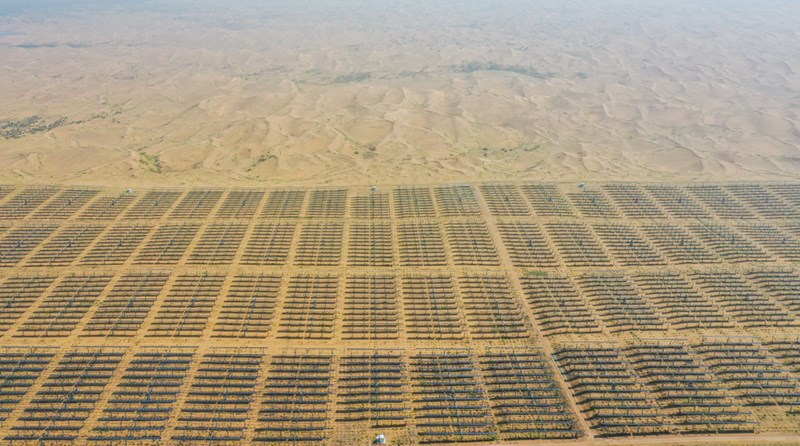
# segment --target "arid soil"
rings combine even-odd
[[[791,180],[800,177],[799,122],[800,52],[796,51],[798,4],[790,1],[638,2],[612,0],[592,1],[417,2],[329,1],[261,2],[218,5],[172,2],[126,6],[112,2],[20,9],[8,5],[0,14],[0,181],[8,183],[51,183],[112,185],[395,184],[440,181],[510,180],[695,181],[730,180]]]

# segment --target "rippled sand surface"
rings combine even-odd
[[[0,182],[124,185],[352,184],[503,180],[600,180],[607,181],[788,180],[800,178],[800,27],[800,5],[789,1],[517,1],[353,1],[267,2],[218,6],[168,1],[130,6],[80,3],[50,8],[42,2],[0,7]]]

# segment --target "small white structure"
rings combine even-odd
[[[373,185],[371,188],[372,193],[373,192],[377,192],[378,188],[377,185]]]
[[[579,183],[578,187],[581,189],[585,189],[586,188],[586,184],[582,182],[583,183]]]
[[[380,434],[378,435],[377,435],[374,441],[374,444],[379,444],[381,445],[386,444],[386,438],[384,434]]]
[[[131,188],[128,188],[126,192],[129,194],[133,194],[134,192],[135,191]]]

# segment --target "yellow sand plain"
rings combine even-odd
[[[169,245],[155,231],[179,221],[212,240],[221,223],[243,231],[227,265],[189,266],[188,253],[205,249],[193,234],[173,265],[135,261],[130,251],[121,266],[106,266],[117,287],[124,274],[146,268],[165,270],[169,286],[157,291],[143,327],[154,327],[181,273],[218,271],[229,289],[248,242],[257,247],[257,225],[268,212],[264,188],[324,191],[330,186],[345,186],[355,193],[341,203],[339,251],[348,259],[323,268],[295,262],[301,241],[288,238],[293,261],[272,270],[287,277],[301,271],[348,275],[388,270],[399,278],[419,269],[418,265],[354,269],[349,260],[358,220],[386,220],[389,245],[404,242],[395,228],[410,219],[397,213],[405,206],[416,209],[418,199],[382,185],[506,182],[509,189],[540,182],[553,183],[584,213],[547,216],[541,223],[591,224],[613,241],[617,223],[637,228],[663,217],[692,225],[732,206],[753,207],[750,223],[740,224],[738,211],[720,218],[769,246],[768,265],[797,271],[796,242],[796,214],[780,212],[798,207],[793,187],[776,199],[778,185],[764,185],[771,192],[718,201],[713,194],[696,206],[705,217],[687,214],[629,217],[624,198],[613,198],[625,215],[590,214],[599,204],[576,187],[578,180],[596,184],[626,181],[679,183],[800,181],[800,37],[800,3],[791,1],[521,0],[367,0],[249,1],[226,2],[163,0],[150,2],[7,0],[0,5],[0,186],[0,215],[0,232],[6,253],[23,253],[0,272],[6,292],[18,275],[35,296],[0,340],[2,349],[31,346],[62,349],[24,394],[0,426],[0,439],[30,427],[23,417],[71,347],[126,346],[124,365],[114,369],[94,411],[78,432],[81,445],[96,428],[135,352],[165,345],[199,348],[189,375],[197,376],[201,355],[218,350],[268,346],[270,356],[290,348],[375,348],[375,341],[344,342],[341,310],[336,313],[335,337],[322,341],[279,339],[275,333],[253,340],[212,338],[226,301],[215,297],[200,337],[187,341],[178,336],[146,338],[144,329],[115,342],[81,335],[110,295],[111,287],[86,307],[73,328],[48,340],[16,334],[37,331],[36,320],[48,322],[53,285],[37,294],[29,284],[94,271],[98,266],[78,261],[81,239],[96,247],[116,226],[142,237],[131,250],[161,252]],[[459,223],[486,223],[487,247],[500,249],[501,263],[464,268],[451,259],[428,272],[498,273],[512,278],[515,300],[525,295],[520,280],[530,272],[513,264],[497,224],[537,221],[521,197],[522,214],[502,212],[516,203],[500,192],[479,192],[480,212],[472,214],[421,215],[420,238],[446,227],[447,242],[441,241],[442,258],[452,259],[458,250]],[[756,434],[654,436],[596,439],[561,374],[557,380],[579,422],[582,434],[570,444],[797,444],[798,421],[783,408],[755,407]],[[365,444],[378,432],[362,423],[355,427],[331,423],[328,444]],[[515,342],[476,343],[477,347],[515,346],[544,348],[552,365],[551,342],[537,330]],[[639,342],[638,336],[567,333],[556,340]],[[191,390],[188,377],[162,438],[170,442]],[[699,329],[677,333],[697,344],[703,335],[753,335],[737,325],[707,332]],[[398,349],[472,346],[472,340],[411,343],[403,333]],[[102,193],[76,188],[63,194],[20,185],[96,185]],[[764,259],[741,265],[710,261],[715,271],[744,274]],[[35,222],[58,219],[58,230],[36,242]],[[167,213],[187,190],[215,189],[186,195],[188,214],[177,217]],[[393,444],[415,444],[410,427],[388,432]],[[636,266],[617,260],[597,270],[605,274],[634,271]],[[754,332],[764,338],[799,333],[795,325]],[[686,203],[665,192],[658,205],[681,212]],[[299,214],[314,207],[301,199],[291,225],[310,226]],[[302,244],[313,251],[323,246],[310,229]],[[622,258],[634,248],[630,239],[609,252]],[[694,272],[695,267],[659,264],[649,269]],[[657,228],[646,237],[666,237],[667,251],[677,242]],[[279,313],[283,315],[289,282],[281,287]],[[254,409],[244,437],[255,437]],[[252,210],[248,216],[219,212],[227,208]],[[521,445],[568,444],[546,440],[514,443]],[[541,207],[559,206],[545,191]],[[123,207],[148,211],[123,217]],[[371,207],[385,206],[384,214],[373,216]],[[52,262],[75,253],[58,268]],[[561,240],[569,252],[572,234]],[[647,203],[626,202],[635,210]],[[402,231],[416,232],[416,221]],[[261,374],[260,391],[269,383]],[[53,194],[37,202],[35,194]],[[288,194],[277,205],[292,202]],[[150,207],[162,210],[148,217]]]
[[[0,19],[0,121],[7,123],[37,116],[42,127],[57,123],[54,129],[0,139],[0,182],[111,185],[247,185],[394,184],[439,181],[529,180],[667,181],[788,180],[800,178],[799,53],[796,49],[798,4],[779,0],[769,6],[743,1],[710,2],[545,1],[463,2],[456,1],[338,2],[318,0],[310,2],[273,2],[217,6],[163,1],[157,6],[84,6],[5,13]]]

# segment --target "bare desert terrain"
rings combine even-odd
[[[800,4],[786,0],[748,1],[563,0],[311,0],[307,1],[75,0],[0,0],[0,444],[13,446],[112,445],[371,445],[380,433],[394,446],[465,444],[530,446],[693,445],[800,445],[800,27]]]
[[[11,2],[0,14],[0,176],[1,182],[117,185],[374,184],[490,180],[646,180],[650,181],[791,180],[800,177],[800,53],[797,48],[800,5],[789,1],[638,2],[615,0],[573,1],[313,1],[307,2],[236,2],[232,5],[177,2],[69,2]]]

